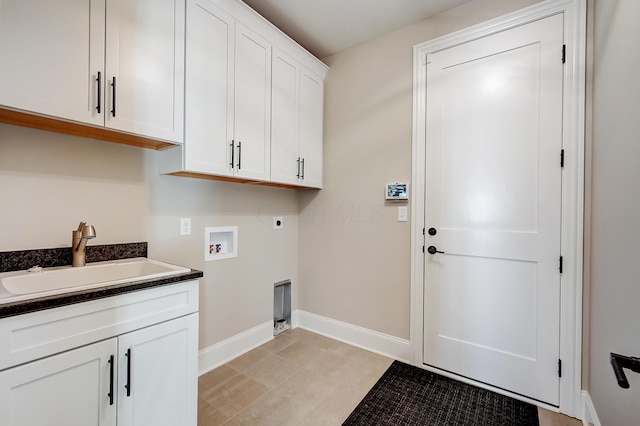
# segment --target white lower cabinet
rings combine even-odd
[[[143,291],[0,320],[0,333],[6,344],[0,344],[0,423],[4,426],[116,426],[195,426],[197,422],[197,398],[198,324],[197,301],[197,281]],[[13,356],[17,361],[5,365],[1,363]],[[55,353],[44,357],[42,349]],[[49,349],[54,347],[65,347],[64,351]],[[104,337],[98,341],[92,340],[97,336]]]
[[[115,356],[117,348],[117,339],[113,338],[108,340],[59,354],[0,372],[0,408],[2,424],[8,426],[31,426],[35,425],[52,426],[62,425],[107,426],[116,424],[116,405],[110,405],[108,394],[110,387],[110,365],[111,356]]]
[[[160,426],[197,425],[197,348],[198,314],[191,315],[123,335],[118,338],[119,357],[117,402],[118,406],[118,426],[149,425]]]

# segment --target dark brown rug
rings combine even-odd
[[[493,392],[447,378],[422,369],[395,360],[389,368],[342,425],[382,425],[485,426],[539,426],[537,407]]]

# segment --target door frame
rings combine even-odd
[[[414,365],[427,369],[433,369],[423,364],[424,278],[424,243],[425,209],[426,71],[426,55],[492,34],[560,13],[565,15],[564,37],[566,48],[563,94],[563,147],[565,151],[562,184],[562,229],[561,242],[563,261],[563,272],[561,278],[560,319],[560,357],[562,361],[562,376],[560,380],[560,407],[550,406],[509,392],[438,370],[434,371],[464,381],[574,417],[579,417],[581,412],[583,245],[584,201],[585,98],[586,0],[547,0],[518,11],[491,20],[414,46],[412,165],[411,274],[411,299],[410,332]],[[557,54],[560,61],[562,51]]]

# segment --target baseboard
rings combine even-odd
[[[583,426],[602,426],[597,415],[595,408],[588,392],[586,391],[582,391],[583,407],[582,412]]]
[[[273,334],[274,330],[273,325],[273,321],[269,321],[199,351],[198,367],[199,375],[203,374],[218,367],[235,358],[273,339]]]
[[[292,326],[303,328],[318,334],[395,359],[410,363],[412,358],[413,350],[410,341],[385,334],[315,314],[300,310],[295,310],[292,314]]]

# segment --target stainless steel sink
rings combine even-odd
[[[123,283],[145,279],[160,278],[190,271],[190,269],[145,258],[137,258],[115,261],[99,262],[80,267],[73,267],[45,268],[39,271],[22,271],[4,274],[0,281],[5,290],[15,295],[24,295],[38,293],[58,292],[64,289],[68,291]]]

